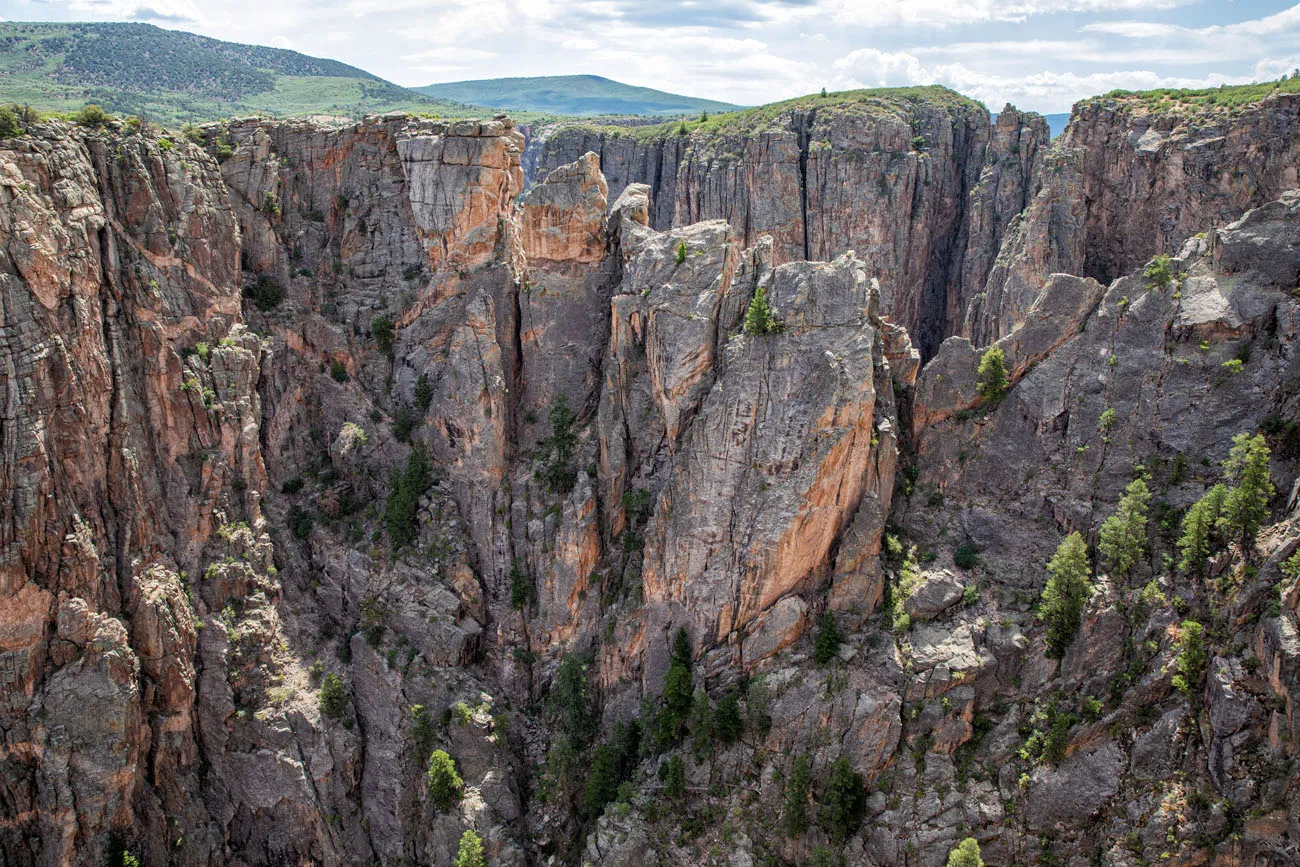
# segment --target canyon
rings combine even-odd
[[[480,834],[491,864],[943,865],[960,839],[975,837],[988,863],[1282,865],[1300,858],[1296,729],[1300,640],[1297,395],[1300,378],[1300,97],[1282,92],[1233,110],[1153,104],[1139,94],[1082,101],[1055,143],[1042,117],[1008,107],[998,114],[941,87],[814,96],[687,126],[517,128],[510,118],[444,121],[391,113],[349,126],[244,118],[176,136],[154,128],[45,121],[0,144],[0,673],[0,852],[6,865],[451,864],[467,829]],[[1124,573],[1097,565],[1076,638],[1056,655],[1037,610],[1054,550],[1075,530],[1092,545],[1136,474],[1156,495],[1142,558]],[[1252,544],[1220,544],[1200,576],[1176,565],[1181,517],[1221,478],[1236,435],[1261,434],[1277,494]],[[1188,623],[1205,630],[1205,661],[1187,684]],[[436,750],[455,763],[455,798],[438,795]],[[1005,383],[991,392],[984,373],[991,346],[1005,361]],[[854,774],[850,802],[833,800],[841,767]]]

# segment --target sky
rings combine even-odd
[[[462,79],[594,73],[623,82],[750,106],[821,90],[940,83],[980,100],[996,111],[1006,103],[1045,113],[1067,112],[1074,101],[1117,88],[1200,87],[1275,79],[1300,67],[1300,3],[1263,0],[748,0],[490,0],[480,3],[421,0],[0,0],[0,18],[11,20],[145,21],[227,40],[277,46],[346,62],[408,87]]]

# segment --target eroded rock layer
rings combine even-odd
[[[472,828],[494,864],[943,864],[959,839],[975,836],[987,862],[1289,864],[1300,856],[1295,739],[1300,591],[1294,506],[1300,205],[1282,170],[1222,201],[1195,186],[1161,236],[1115,247],[1085,188],[1099,177],[1094,149],[1136,121],[1081,112],[1066,140],[1048,153],[1041,118],[889,97],[647,142],[559,136],[526,192],[524,138],[509,120],[445,123],[394,115],[343,128],[250,119],[174,139],[150,129],[42,124],[0,146],[0,733],[0,854],[11,865],[174,864],[449,864]],[[1236,434],[1260,433],[1277,491],[1253,546],[1220,539],[1201,574],[1178,565],[1182,514],[1218,480]],[[1066,652],[1052,656],[1037,607],[1057,543],[1076,529],[1087,539],[1094,586]],[[1153,493],[1142,558],[1122,575],[1097,557],[1098,531],[1137,472]],[[1224,172],[1248,136],[1220,118],[1225,143],[1207,144],[1199,178]],[[1143,275],[1149,250],[1186,239],[1164,275]],[[990,391],[982,345],[996,340],[1008,381]],[[1162,166],[1176,159],[1170,132],[1153,120]],[[1190,622],[1204,630],[1204,659],[1187,661]],[[1296,137],[1284,125],[1263,163],[1271,167]]]

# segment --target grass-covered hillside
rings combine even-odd
[[[188,33],[134,23],[55,24],[0,22],[0,99],[50,111],[72,111],[92,102],[118,114],[141,114],[160,124],[207,120],[261,112],[281,116],[323,114],[356,117],[389,110],[409,110],[451,116],[481,116],[490,110],[422,95],[337,61],[316,58],[288,50],[225,42]]]
[[[1180,113],[1229,113],[1250,107],[1271,96],[1285,94],[1300,94],[1300,77],[1285,77],[1277,81],[1199,89],[1185,89],[1163,88],[1145,91],[1115,90],[1087,101],[1116,100],[1157,113],[1175,112]]]
[[[527,111],[582,116],[619,115],[675,115],[724,112],[738,109],[737,105],[664,92],[650,88],[629,85],[594,75],[568,75],[539,77],[486,79],[435,84],[414,89],[429,96],[492,107],[514,112]]]
[[[603,126],[598,122],[587,122],[584,126],[642,140],[654,140],[675,134],[745,134],[778,128],[788,124],[788,113],[797,110],[840,113],[850,116],[893,114],[903,111],[912,103],[988,112],[982,104],[943,86],[921,86],[865,89],[813,94],[745,109],[631,128]]]

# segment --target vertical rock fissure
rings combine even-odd
[[[803,246],[803,257],[805,261],[811,260],[808,215],[808,185],[807,168],[810,140],[811,128],[816,116],[816,109],[811,109],[805,117],[797,113],[792,118],[796,124],[796,132],[799,152],[798,157],[800,203]]]

